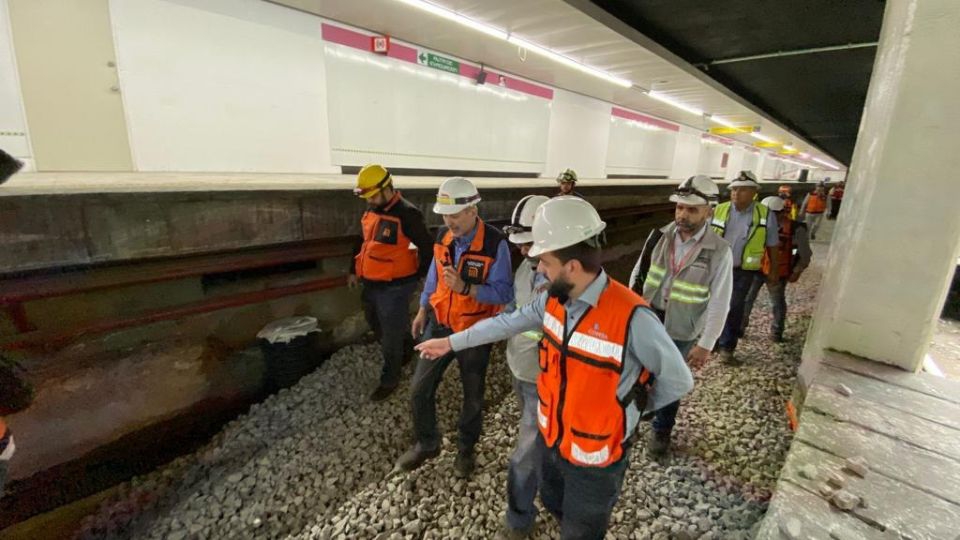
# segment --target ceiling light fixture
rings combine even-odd
[[[751,132],[749,136],[768,143],[779,144],[776,140],[772,138],[762,134],[758,132]]]
[[[838,167],[832,163],[829,162],[816,157],[811,158],[818,163],[819,163],[831,169],[832,170],[839,170],[839,167]]]
[[[582,63],[569,57],[516,36],[510,35],[507,39],[508,42],[567,66],[602,79],[625,88],[629,88],[634,85],[631,81],[611,74],[607,72]]]
[[[709,119],[714,122],[729,128],[736,128],[741,127],[734,123],[720,116],[714,115],[710,114],[712,115],[708,115]]]
[[[397,0],[403,3],[465,26],[481,32],[496,38],[506,40],[508,36],[507,32],[498,29],[459,14],[451,10],[433,3],[422,0]]]
[[[662,93],[650,90],[645,92],[649,97],[694,115],[701,116],[705,115],[703,111],[694,107],[686,105]]]

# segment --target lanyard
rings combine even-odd
[[[671,274],[674,279],[677,276],[687,263],[695,252],[697,247],[699,246],[705,236],[705,233],[688,251],[684,258],[680,261],[679,266],[676,262],[675,252],[676,248],[676,241],[671,242],[670,251],[670,264]]]

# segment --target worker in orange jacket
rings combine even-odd
[[[7,475],[8,464],[15,451],[15,446],[12,434],[9,429],[2,416],[0,419],[0,497],[2,497],[5,482]]]
[[[391,174],[381,165],[371,164],[360,170],[354,193],[368,204],[361,219],[362,239],[354,248],[354,263],[347,281],[351,289],[362,283],[361,301],[367,322],[380,339],[383,362],[379,384],[369,397],[373,401],[381,401],[390,396],[399,385],[402,364],[412,350],[412,340],[406,330],[409,323],[410,304],[418,282],[426,274],[429,267],[433,242],[420,210],[401,196],[400,191],[394,189]]]
[[[744,316],[740,333],[741,337],[745,332],[752,309],[761,287],[765,282],[771,299],[773,317],[770,330],[770,337],[775,342],[783,342],[787,307],[785,291],[788,283],[796,282],[810,263],[812,256],[805,223],[791,219],[783,198],[770,196],[763,199],[762,204],[778,215],[779,241],[778,269],[772,269],[769,257],[763,256],[761,271],[766,278],[757,278],[752,284],[745,299]],[[776,274],[776,279],[770,279],[771,272]]]
[[[805,222],[808,228],[811,240],[815,240],[817,231],[827,210],[827,197],[826,186],[824,182],[820,182],[813,192],[807,194],[801,205],[800,212],[798,219]]]

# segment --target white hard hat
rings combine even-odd
[[[712,205],[716,205],[719,194],[719,190],[716,184],[708,177],[704,175],[696,175],[689,178],[680,184],[672,195],[670,196],[669,201],[693,206]]]
[[[752,171],[747,170],[743,170],[735,180],[728,185],[728,188],[745,187],[759,189],[759,184],[757,178]]]
[[[536,213],[532,228],[533,245],[528,256],[537,257],[544,253],[559,250],[592,239],[601,233],[606,226],[593,206],[579,197],[563,196],[553,198],[542,204]]]
[[[439,187],[435,204],[433,210],[434,213],[442,215],[449,215],[458,213],[468,207],[476,205],[481,199],[476,187],[468,179],[461,177],[452,177],[445,180]]]
[[[778,196],[769,196],[764,198],[760,203],[766,206],[771,210],[775,212],[783,211],[785,205],[784,200]]]
[[[503,231],[509,235],[509,242],[516,244],[524,244],[533,242],[532,231],[532,227],[537,209],[550,198],[542,195],[528,195],[521,199],[516,206],[511,217],[510,224],[504,227]]]

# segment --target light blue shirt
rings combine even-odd
[[[488,273],[486,283],[480,285],[477,291],[476,300],[481,303],[497,305],[506,305],[512,303],[514,299],[513,283],[510,252],[506,240],[501,240],[498,246],[496,256]],[[420,306],[425,307],[430,306],[429,298],[436,289],[438,280],[435,257],[431,262],[423,290],[420,297]],[[471,232],[462,237],[455,237],[453,241],[454,249],[454,265],[459,264],[460,257],[469,247],[477,233],[480,222],[478,219],[477,224]]]
[[[724,231],[723,237],[731,246],[734,268],[740,268],[742,261],[744,248],[749,238],[750,229],[753,222],[754,206],[759,203],[755,201],[743,212],[739,212],[731,201],[730,210]],[[767,211],[766,242],[766,247],[776,247],[779,242],[777,218],[775,212]]]
[[[646,412],[658,409],[678,400],[694,387],[692,375],[683,358],[657,317],[647,309],[637,309],[629,322],[629,332],[617,394],[619,399],[624,399],[639,377],[642,367],[646,367],[656,378],[651,401]],[[533,301],[510,313],[504,313],[490,319],[483,320],[466,330],[450,336],[451,347],[456,351],[502,340],[523,332],[542,329],[548,294],[544,291]],[[576,322],[588,308],[596,306],[602,293],[610,280],[604,271],[600,273],[578,298],[569,300],[565,305],[566,317],[564,332],[571,332]],[[631,403],[627,408],[627,430],[624,437],[632,434],[642,413]]]

